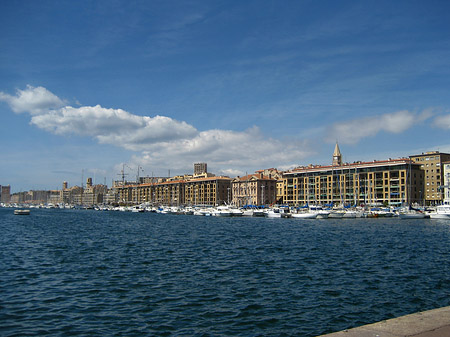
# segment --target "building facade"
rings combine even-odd
[[[430,151],[417,155],[409,156],[413,161],[419,164],[424,173],[424,192],[423,199],[425,204],[432,205],[441,204],[444,199],[444,176],[442,167],[442,163],[445,162],[450,161],[450,154],[445,153],[441,153],[438,151]]]
[[[446,161],[448,162],[443,162],[441,168],[442,166],[444,180],[443,189],[444,196],[443,197],[444,199],[442,200],[448,204],[449,202],[450,204],[450,161]]]
[[[237,177],[232,180],[232,204],[236,206],[253,205],[269,205],[275,203],[276,199],[276,192],[277,179],[268,176],[264,176],[263,173],[257,173],[241,177]]]
[[[290,205],[303,205],[312,203],[350,205],[382,205],[397,206],[407,203],[420,203],[423,191],[423,172],[418,164],[407,158],[393,160],[366,162],[360,162],[349,164],[343,164],[339,166],[311,166],[299,168],[284,174],[283,183],[283,203]]]
[[[194,174],[195,176],[203,173],[207,173],[207,163],[195,163],[194,166]]]
[[[231,201],[231,178],[227,177],[206,177],[194,178],[186,180],[170,180],[162,182],[149,184],[140,184],[120,186],[114,186],[117,193],[119,203],[124,204],[134,204],[149,203],[157,205],[168,205],[172,206],[191,205],[211,205],[211,206],[224,204]]]
[[[11,200],[11,194],[10,185],[5,185],[7,186],[0,185],[0,202],[3,203],[9,203]]]

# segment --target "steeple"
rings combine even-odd
[[[339,148],[337,141],[336,144],[333,155],[333,160],[332,165],[334,166],[338,166],[342,165],[342,155]]]

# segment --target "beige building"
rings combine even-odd
[[[445,201],[448,205],[450,202],[450,161],[449,161],[441,163],[441,164],[444,180],[443,189],[444,197],[443,201]]]
[[[282,195],[283,203],[291,205],[303,205],[312,203],[350,205],[400,205],[404,203],[420,203],[423,191],[423,172],[418,164],[407,158],[385,160],[381,161],[346,163],[342,163],[342,156],[337,143],[333,156],[333,164],[329,166],[313,165],[298,168],[284,173],[283,178],[282,190],[278,193]]]
[[[262,171],[258,171],[259,173],[252,174],[242,177],[237,177],[232,180],[232,204],[236,206],[253,205],[269,205],[275,203],[276,199],[276,189],[277,179],[263,175]]]
[[[231,182],[231,178],[220,176],[212,177],[196,178],[186,181],[184,185],[185,189],[185,194],[184,203],[187,205],[210,205],[212,206],[226,204],[230,203],[232,199]]]
[[[231,200],[231,178],[227,177],[206,177],[192,178],[185,180],[170,180],[163,182],[148,184],[144,184],[120,186],[115,186],[117,193],[119,203],[128,204],[139,204],[147,202],[158,205],[171,205],[175,206],[184,205],[218,205],[226,203]]]
[[[425,204],[432,205],[441,204],[444,199],[444,177],[442,163],[445,162],[450,161],[450,154],[445,153],[441,153],[438,151],[431,151],[417,155],[409,156],[413,161],[419,164],[424,173],[424,194],[422,198]]]
[[[100,185],[102,184],[94,185],[92,183],[92,178],[87,178],[86,183],[86,187],[73,186],[69,188],[67,182],[63,182],[63,187],[60,193],[60,200],[59,202],[67,204],[80,205],[91,206],[104,203],[104,196],[108,191],[107,185]]]

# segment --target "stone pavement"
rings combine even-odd
[[[323,337],[408,337],[450,337],[450,306],[412,314],[367,325],[334,333],[321,336]]]

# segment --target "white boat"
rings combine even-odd
[[[212,215],[219,217],[230,217],[232,216],[232,212],[230,208],[227,206],[217,206],[213,212]]]
[[[266,216],[269,218],[281,218],[282,216],[279,209],[277,208],[273,208],[269,209],[266,213]]]
[[[26,209],[16,209],[15,211],[14,209],[14,214],[17,215],[30,215],[30,210]]]
[[[344,218],[355,218],[359,216],[357,215],[359,215],[357,211],[353,210],[350,210],[348,209],[344,211],[343,219]],[[360,215],[359,217],[361,217]]]
[[[253,214],[254,217],[264,217],[265,215],[265,213],[263,209],[254,209]]]
[[[187,215],[193,215],[195,210],[193,210],[195,209],[191,207],[187,207],[185,208],[184,209],[184,214]]]
[[[244,213],[241,209],[235,208],[231,208],[230,211],[231,209],[232,216],[243,216],[243,212]]]
[[[317,214],[317,219],[326,219],[329,217],[330,213],[329,211],[323,209],[323,207],[319,205],[310,205],[309,207],[309,211]]]
[[[430,218],[433,219],[449,219],[450,221],[450,204],[446,203],[445,204],[437,206],[436,209],[436,211],[434,212],[429,213]]]
[[[421,219],[425,218],[425,214],[424,213],[416,212],[412,211],[414,212],[402,212],[398,215],[400,219]]]
[[[242,215],[245,216],[253,216],[254,214],[254,210],[252,209],[244,209]]]
[[[299,212],[301,213],[292,213],[292,217],[294,218],[309,219],[313,219],[317,218],[318,213],[303,212]]]
[[[200,216],[212,216],[213,214],[213,210],[209,208],[195,208],[194,211],[193,215]]]
[[[331,212],[329,214],[328,218],[343,218],[345,213],[344,211],[340,210],[331,210]]]
[[[145,209],[140,207],[141,206],[134,206],[131,208],[131,212],[136,213],[141,213],[145,212]]]

